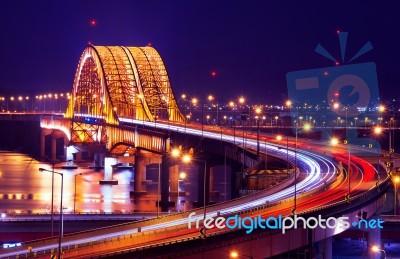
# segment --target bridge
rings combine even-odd
[[[153,47],[119,47],[89,46],[84,51],[79,62],[68,107],[64,115],[43,116],[40,123],[43,130],[41,141],[41,154],[45,152],[44,140],[47,134],[52,138],[52,159],[56,157],[57,138],[62,138],[68,145],[65,152],[67,166],[74,166],[74,160],[83,150],[94,154],[96,166],[104,166],[104,184],[118,184],[112,177],[113,166],[118,163],[135,165],[135,193],[142,192],[140,184],[144,176],[145,158],[160,164],[161,190],[160,206],[164,211],[169,207],[168,193],[177,186],[170,186],[169,171],[177,173],[176,164],[170,157],[171,147],[182,147],[203,170],[199,170],[199,187],[199,203],[205,207],[190,211],[129,223],[65,235],[62,239],[63,257],[85,256],[90,257],[119,256],[171,256],[165,246],[181,250],[174,256],[196,258],[202,256],[221,257],[226,258],[232,249],[247,251],[252,258],[266,258],[317,243],[322,247],[320,251],[326,258],[332,258],[332,237],[352,227],[329,229],[318,227],[311,229],[288,229],[286,234],[258,229],[247,235],[243,229],[212,228],[200,231],[196,227],[196,221],[203,222],[205,218],[240,216],[241,218],[295,216],[348,217],[352,222],[360,212],[372,217],[386,200],[384,195],[391,183],[391,175],[384,171],[379,172],[370,163],[358,157],[356,153],[375,153],[363,147],[351,146],[351,156],[346,145],[332,146],[325,142],[289,137],[284,141],[276,139],[274,135],[249,133],[244,130],[234,130],[218,126],[188,123],[177,105],[163,62]],[[269,157],[275,157],[288,162],[287,179],[279,184],[257,193],[214,205],[209,205],[209,184],[212,174],[210,157],[224,156],[238,163],[235,172],[240,172],[239,180],[254,171]],[[57,238],[47,238],[25,243],[16,248],[0,249],[0,257],[11,258],[25,256],[39,258],[54,254],[57,249]],[[369,229],[369,242],[379,244],[380,229]],[[260,150],[260,142],[265,143]]]

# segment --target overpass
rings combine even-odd
[[[256,136],[246,132],[205,125],[188,124],[177,106],[163,63],[157,52],[151,47],[138,48],[89,46],[82,55],[77,69],[72,93],[67,111],[62,118],[58,116],[44,117],[40,122],[45,134],[64,134],[72,147],[79,151],[87,148],[114,159],[113,163],[117,162],[114,156],[137,156],[136,161],[140,161],[141,152],[150,152],[159,155],[162,165],[162,182],[161,202],[164,207],[168,206],[168,171],[171,164],[167,158],[171,145],[178,146],[189,142],[189,148],[197,142],[200,152],[195,150],[194,155],[204,162],[204,144],[211,140],[209,151],[216,147],[215,141],[228,144],[232,147],[231,157],[247,167],[254,167],[259,161],[259,142],[265,142],[263,157],[274,156],[286,159],[295,166],[294,176],[282,184],[255,194],[224,203],[196,210],[134,223],[128,223],[96,230],[67,235],[63,236],[63,247],[64,257],[89,256],[104,256],[108,254],[147,251],[175,243],[190,244],[185,254],[203,254],[216,256],[220,247],[229,247],[233,244],[225,241],[231,240],[246,247],[254,246],[254,258],[268,257],[329,238],[333,235],[343,232],[346,228],[329,231],[317,229],[310,234],[308,230],[302,231],[290,230],[288,236],[272,232],[253,234],[243,237],[243,231],[211,229],[206,235],[207,244],[201,240],[205,237],[193,228],[188,228],[189,213],[196,212],[195,220],[208,217],[240,215],[245,216],[259,215],[270,216],[299,214],[308,216],[319,213],[325,216],[336,215],[348,215],[352,220],[361,209],[372,216],[383,202],[383,195],[390,183],[390,177],[384,173],[383,182],[376,187],[376,171],[370,164],[352,154],[349,165],[345,147],[328,147],[326,142],[317,143],[291,138],[285,143],[278,142],[272,136]],[[57,240],[50,238],[24,244],[19,248],[0,250],[1,257],[14,257],[18,254],[37,257],[48,256],[57,246]],[[105,184],[110,183],[111,177],[110,159],[105,158]],[[205,184],[209,177],[209,171],[205,166],[203,182],[198,184]],[[141,169],[136,167],[135,182],[140,180]],[[72,151],[67,149],[67,159],[71,164],[73,160]],[[303,175],[300,181],[293,182],[298,175]],[[343,199],[349,190],[351,195],[347,200]],[[207,189],[201,203],[206,203]],[[347,188],[346,182],[351,183],[351,189]],[[277,240],[281,245],[274,244],[272,240]],[[262,249],[267,241],[268,249]],[[291,241],[285,244],[286,237]],[[248,240],[261,240],[255,243]],[[357,152],[357,147],[351,149]]]

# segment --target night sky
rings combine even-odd
[[[314,48],[319,42],[338,60],[341,54],[336,30],[349,32],[347,52],[347,61],[369,40],[375,48],[354,62],[376,62],[381,96],[385,98],[400,97],[399,85],[400,37],[400,19],[398,8],[382,1],[306,1],[182,1],[27,1],[9,0],[0,2],[0,30],[1,34],[0,61],[0,94],[32,94],[59,91],[71,91],[78,59],[90,40],[94,45],[144,46],[150,43],[158,50],[166,65],[173,89],[176,94],[186,93],[191,96],[201,97],[212,92],[221,100],[231,100],[243,94],[251,103],[281,103],[287,97],[286,72],[299,70],[335,66],[334,62],[315,53]],[[95,20],[97,25],[91,26],[90,21]],[[215,77],[211,75],[213,71],[217,73]]]

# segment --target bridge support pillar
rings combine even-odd
[[[235,163],[231,165],[231,199],[238,198],[240,195],[239,191],[241,188],[242,174],[241,170],[242,166],[238,163]]]
[[[74,157],[73,155],[76,151],[75,147],[71,145],[70,146],[66,146],[66,160],[67,164],[61,167],[64,169],[76,169],[77,167],[74,163]]]
[[[369,248],[375,245],[383,249],[382,243],[381,240],[381,229],[379,228],[372,228],[368,229],[368,246]],[[375,252],[377,253],[371,252],[369,252],[369,259],[378,259],[382,258],[382,256],[381,252]]]
[[[105,157],[104,164],[104,179],[99,182],[101,184],[117,185],[118,183],[118,181],[112,179],[113,167],[116,163],[117,165],[117,159],[113,157]]]
[[[180,166],[178,165],[174,165],[169,168],[170,180],[170,193],[176,193],[178,192],[178,188],[179,170]]]
[[[45,136],[46,136],[43,131],[44,130],[42,130],[40,138],[40,159],[44,160],[45,158]]]
[[[165,212],[168,211],[170,205],[172,205],[169,200],[169,188],[170,186],[169,181],[170,175],[169,171],[170,167],[170,162],[167,155],[163,155],[162,157],[161,168],[161,195],[161,201],[160,205],[161,207],[161,211]]]
[[[75,157],[76,161],[82,161],[82,153],[81,148],[78,147],[82,145],[83,144],[77,143],[78,149],[78,153],[77,151]]]
[[[197,202],[193,202],[193,205],[199,207],[209,204],[210,192],[210,166],[208,165],[204,162],[198,164],[198,200]]]
[[[135,157],[134,177],[134,192],[132,193],[137,194],[146,193],[145,189],[144,191],[142,185],[144,180],[146,179],[146,160],[143,154],[140,153],[142,152],[138,152]]]
[[[89,168],[97,170],[97,169],[101,169],[104,168],[103,159],[104,161],[104,154],[100,152],[94,152],[93,157],[93,166],[90,166]]]
[[[69,143],[69,139],[65,136],[63,138],[63,145],[64,143],[63,150],[63,156],[64,160],[66,160],[67,154],[67,148]]]
[[[328,259],[332,259],[332,237],[329,237],[319,242],[319,252],[322,256],[319,258]]]
[[[56,161],[57,149],[57,140],[56,136],[52,135],[51,136],[51,161]]]

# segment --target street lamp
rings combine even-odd
[[[55,171],[54,170],[50,170],[43,168],[39,168],[39,171],[42,172],[50,172],[53,174],[51,175],[57,174],[61,176],[61,189],[60,208],[60,213],[59,232],[58,249],[58,258],[61,259],[61,245],[63,233],[63,174]]]
[[[389,122],[389,158],[390,172],[392,171],[392,167],[391,163],[392,159],[392,150],[393,152],[392,145],[392,140],[391,127],[390,123],[392,119],[391,117],[391,120]],[[379,105],[378,109],[381,114],[381,115],[380,119],[382,123],[382,114],[385,112],[386,108],[384,105]],[[378,128],[377,126],[376,128]]]
[[[400,176],[395,176],[394,179],[394,215],[397,215],[397,185],[400,181]]]
[[[255,110],[256,115],[255,119],[256,117],[257,129],[257,158],[259,157],[260,147],[259,139],[260,139],[259,121],[259,117],[262,111],[263,110],[259,107],[258,106]]]
[[[378,154],[378,171],[377,169],[378,177],[378,181],[379,183],[380,175],[380,153],[381,153],[379,149]],[[380,135],[382,132],[382,127],[378,126],[374,128],[374,132],[375,134]]]
[[[385,250],[380,248],[379,246],[375,245],[374,244],[371,248],[371,252],[372,251],[375,253],[383,252],[384,254],[384,258],[386,259],[386,252]]]
[[[216,116],[217,126],[219,123],[219,108],[218,99],[214,98],[216,97],[214,96],[210,94],[209,96],[208,94],[208,101],[210,101],[212,105],[212,103],[215,99],[216,101]]]
[[[157,218],[159,217],[160,203],[160,185],[161,169],[161,161],[159,161],[158,166],[158,178],[157,195]]]
[[[74,215],[75,213],[76,209],[75,211],[76,205],[75,207],[76,203],[76,178],[78,175],[82,175],[84,173],[77,173],[79,174],[75,174],[74,177],[74,207],[73,211]]]
[[[251,256],[243,254],[239,254],[236,250],[232,250],[231,252],[230,250],[229,257],[232,258],[237,258],[244,257],[248,258],[253,259],[253,256]]]
[[[346,198],[349,202],[350,198],[351,187],[350,178],[351,160],[351,158],[350,143],[347,141],[346,140],[348,155],[348,194],[347,194]],[[347,122],[348,120],[348,107],[346,106],[344,107],[345,111],[345,129],[347,136],[348,134],[347,130],[348,128]],[[336,109],[340,107],[341,106],[337,103],[334,103],[334,108]],[[366,119],[367,121],[367,118]]]

